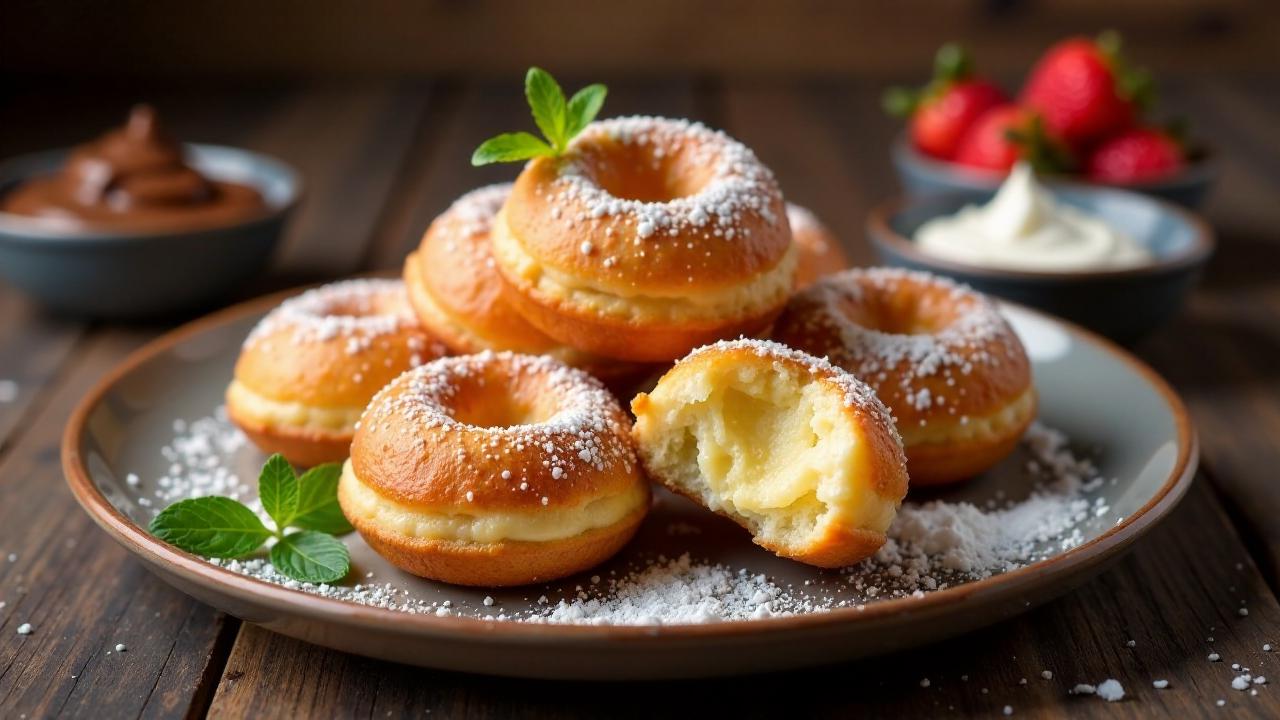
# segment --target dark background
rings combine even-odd
[[[1131,52],[1154,70],[1189,75],[1275,73],[1280,51],[1280,4],[1266,0],[897,0],[893,1],[779,0],[526,0],[311,0],[184,2],[7,0],[0,22],[0,71],[25,76],[71,77],[359,77],[431,74],[506,76],[536,62],[556,72],[612,78],[680,72],[726,75],[895,75],[920,69],[939,42],[955,38],[980,49],[980,61],[1001,75],[1018,74],[1051,41],[1074,32],[1094,33],[1107,26],[1123,32]]]

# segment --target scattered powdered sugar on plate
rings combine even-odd
[[[619,579],[610,580],[603,596],[591,597],[581,590],[577,597],[559,602],[544,614],[534,614],[529,618],[537,622],[601,625],[653,625],[692,624],[786,616],[807,612],[821,612],[823,608],[784,589],[761,574],[751,573],[743,569],[735,571],[725,566],[695,563],[687,553],[675,559],[661,558],[643,569]]]
[[[341,585],[313,585],[284,578],[260,555],[211,563],[266,582],[343,601],[411,613],[548,624],[621,625],[691,624],[747,620],[825,612],[838,608],[862,609],[884,599],[914,597],[1022,567],[1084,542],[1086,530],[1095,531],[1109,509],[1101,499],[1088,496],[1105,483],[1090,462],[1075,455],[1060,432],[1035,423],[1023,440],[1029,495],[1015,502],[997,490],[995,499],[984,502],[934,500],[904,503],[884,548],[873,558],[840,571],[814,571],[802,581],[786,580],[698,556],[702,530],[681,520],[663,523],[658,534],[682,549],[670,554],[625,554],[585,582],[581,577],[495,595],[496,600],[457,599],[459,591],[398,574],[381,583],[359,583],[364,567]],[[253,466],[261,460],[221,407],[208,417],[173,423],[173,439],[161,449],[164,471],[140,481],[133,472],[127,487],[146,514],[154,514],[168,504],[187,497],[221,494],[240,499],[257,508],[252,478],[243,481],[234,469]]]

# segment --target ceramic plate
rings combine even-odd
[[[592,572],[608,577],[659,553],[674,557],[687,552],[701,560],[765,575],[783,588],[820,588],[823,595],[864,594],[844,607],[783,617],[702,624],[619,626],[535,624],[483,618],[541,611],[537,596],[560,589],[479,590],[447,586],[404,575],[379,558],[355,535],[348,536],[354,570],[348,583],[392,584],[421,604],[448,604],[457,611],[443,617],[368,606],[291,589],[219,567],[153,539],[144,528],[157,510],[171,462],[161,450],[175,441],[175,427],[212,414],[220,404],[242,339],[257,320],[281,299],[276,296],[226,310],[177,330],[137,352],[100,383],[73,414],[64,439],[63,464],[73,493],[96,522],[165,580],[207,604],[277,632],[344,651],[430,667],[505,675],[570,679],[671,678],[775,670],[874,655],[934,641],[1004,619],[1058,596],[1099,572],[1171,510],[1191,483],[1197,460],[1196,440],[1182,402],[1153,371],[1106,341],[1043,315],[1013,306],[1003,309],[1029,349],[1041,402],[1040,421],[1068,434],[1074,446],[1087,450],[1105,481],[1090,491],[1089,520],[1070,547],[1048,542],[1031,564],[912,597],[868,597],[844,576],[779,559],[751,544],[744,531],[664,492],[634,541],[611,563]],[[967,485],[932,497],[985,503],[1026,497],[1031,488],[1024,449]],[[227,450],[216,462],[249,483],[249,495],[263,456],[248,444]],[[556,585],[571,594],[575,582],[590,586],[589,576]]]

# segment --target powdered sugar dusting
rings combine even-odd
[[[619,420],[621,413],[613,396],[592,376],[545,356],[535,356],[506,352],[487,351],[472,355],[443,358],[407,372],[373,398],[361,419],[362,428],[372,433],[402,422],[420,430],[465,431],[487,436],[492,457],[499,458],[511,450],[539,450],[543,464],[556,481],[582,465],[601,471],[617,466],[629,473],[636,462],[630,446],[607,440],[627,433]],[[554,402],[554,412],[538,422],[500,426],[476,426],[457,419],[451,405],[463,378],[481,378],[497,364],[517,382],[540,381],[543,396]]]
[[[889,532],[889,541],[878,555],[858,565],[837,571],[813,571],[787,564],[787,578],[768,575],[698,554],[706,533],[685,528],[672,532],[672,517],[656,515],[650,521],[662,524],[656,534],[677,551],[663,556],[624,551],[620,558],[583,576],[540,587],[500,592],[473,592],[419,580],[389,569],[375,581],[363,567],[338,586],[298,583],[281,576],[263,556],[214,562],[226,569],[292,589],[354,603],[409,613],[521,622],[602,625],[683,624],[754,620],[824,612],[839,608],[864,609],[881,600],[916,597],[1015,569],[1075,546],[1113,522],[1101,497],[1089,497],[1104,483],[1091,463],[1072,452],[1063,433],[1034,424],[1019,450],[1027,459],[1028,498],[1018,501],[1004,500],[1002,490],[985,502],[948,501],[906,502]],[[175,421],[173,440],[161,450],[166,471],[128,486],[144,500],[142,515],[152,515],[170,501],[214,493],[233,495],[254,505],[252,482],[242,483],[233,468],[257,465],[262,460],[220,409],[214,415],[189,422]],[[699,514],[679,516],[681,524],[699,518]],[[345,538],[349,544],[360,542],[355,535]]]
[[[750,149],[723,133],[696,122],[636,115],[593,123],[569,145],[568,161],[561,166],[554,207],[564,207],[568,201],[578,201],[584,209],[581,216],[564,218],[571,223],[612,220],[633,226],[637,237],[644,240],[703,230],[709,235],[729,240],[742,236],[745,215],[758,215],[774,226],[780,221],[772,207],[781,196],[773,175],[756,157]],[[590,147],[604,137],[622,144],[645,147],[656,165],[669,154],[689,152],[688,163],[710,169],[707,181],[696,193],[660,202],[615,197],[596,182]]]
[[[284,333],[292,344],[301,344],[344,339],[346,351],[353,355],[365,349],[374,338],[397,332],[403,328],[419,326],[408,304],[402,280],[382,279],[355,279],[328,284],[288,299],[259,322],[245,340],[246,348]]]
[[[1014,359],[1021,363],[1025,352],[1013,331],[990,300],[966,287],[928,273],[892,268],[851,269],[826,277],[792,297],[774,336],[816,354],[827,355],[832,362],[884,390],[892,383],[907,405],[919,411],[948,404],[946,395],[926,386],[922,379],[942,379],[949,388],[963,382],[964,377],[986,368],[995,368]],[[951,321],[931,332],[888,332],[865,324],[850,315],[875,314],[875,309],[889,303],[905,282],[940,293],[937,303],[955,314]]]

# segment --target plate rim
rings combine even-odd
[[[1154,388],[1173,413],[1179,455],[1165,482],[1145,504],[1094,539],[1052,557],[1007,572],[914,597],[883,600],[860,606],[790,616],[699,624],[642,625],[590,625],[542,623],[414,613],[361,604],[292,589],[223,568],[157,539],[117,509],[94,483],[80,451],[90,415],[118,382],[147,362],[191,338],[269,308],[315,285],[306,285],[240,302],[183,324],[137,348],[104,374],[78,402],[63,431],[60,456],[65,479],[78,504],[101,529],[149,565],[160,566],[199,586],[215,585],[218,591],[289,614],[301,615],[350,627],[384,631],[391,622],[397,631],[426,638],[599,641],[754,636],[878,621],[906,614],[928,612],[979,594],[1016,588],[1025,580],[1047,572],[1056,577],[1070,577],[1073,571],[1104,560],[1129,546],[1174,509],[1194,480],[1199,461],[1199,439],[1184,402],[1168,382],[1146,363],[1114,343],[1074,323],[1013,303],[1000,303],[1055,325],[1121,361]]]

